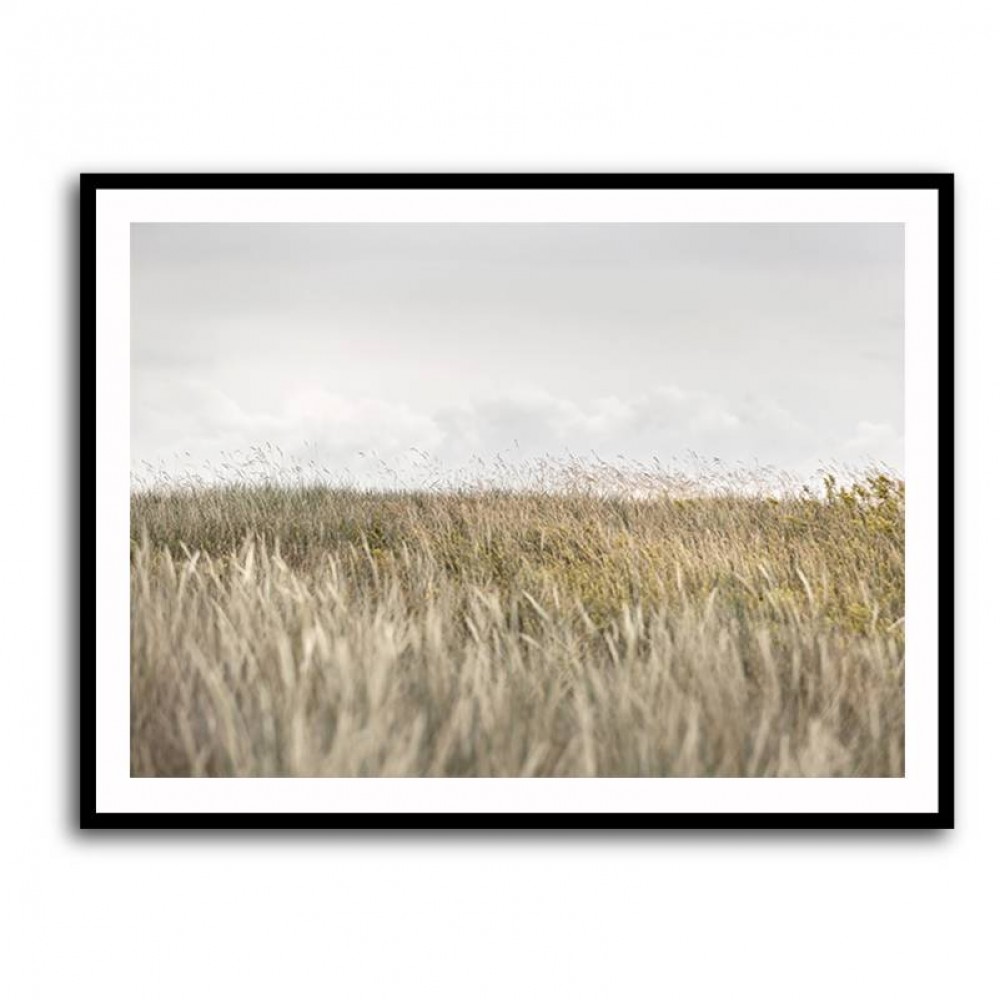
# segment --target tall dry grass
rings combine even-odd
[[[874,473],[845,487],[828,480],[823,494],[754,495],[724,490],[700,497],[629,499],[600,490],[530,492],[493,489],[416,493],[264,485],[141,489],[131,499],[131,762],[135,776],[895,776],[904,773],[903,483]]]

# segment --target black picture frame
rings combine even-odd
[[[945,173],[662,173],[268,173],[85,173],[80,177],[80,328],[81,384],[80,437],[82,502],[80,724],[80,827],[86,829],[563,830],[758,829],[807,830],[954,828],[954,175]],[[95,459],[97,227],[98,193],[118,189],[402,189],[513,188],[550,189],[918,189],[936,192],[938,215],[938,277],[939,509],[937,807],[933,812],[631,813],[243,813],[217,812],[151,813],[98,811],[96,792],[96,600],[87,547],[96,545],[95,529],[85,510],[97,486]]]

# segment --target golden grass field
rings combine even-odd
[[[144,488],[131,497],[131,769],[138,776],[897,776],[904,769],[904,489],[901,481],[874,472],[843,485],[827,478],[825,493],[720,491],[625,499],[594,491],[532,492],[490,489],[414,492],[266,485]]]

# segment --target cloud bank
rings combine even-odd
[[[839,429],[839,435],[818,429],[774,401],[752,395],[737,400],[667,384],[629,400],[613,395],[581,400],[565,398],[539,389],[516,391],[426,410],[403,401],[349,396],[313,388],[290,394],[275,408],[251,408],[206,382],[188,381],[164,394],[167,405],[158,406],[154,395],[134,400],[134,410],[152,447],[136,459],[135,469],[155,467],[170,475],[196,471],[204,479],[227,479],[229,460],[265,447],[289,468],[306,464],[325,479],[375,486],[391,476],[402,485],[420,486],[443,469],[460,469],[501,456],[514,463],[548,457],[587,456],[609,462],[658,463],[681,468],[696,452],[700,459],[727,465],[770,465],[804,477],[831,463],[853,466],[878,463],[903,471],[903,436],[890,424],[862,420]]]

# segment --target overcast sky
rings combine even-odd
[[[667,464],[691,451],[727,463],[764,463],[806,474],[822,463],[903,465],[903,227],[898,225],[538,224],[361,225],[133,224],[131,256],[132,467],[145,461],[166,469],[218,467],[226,455],[266,442],[361,481],[372,473],[372,452],[405,475],[420,448],[447,470],[467,465],[472,457],[588,454]]]

